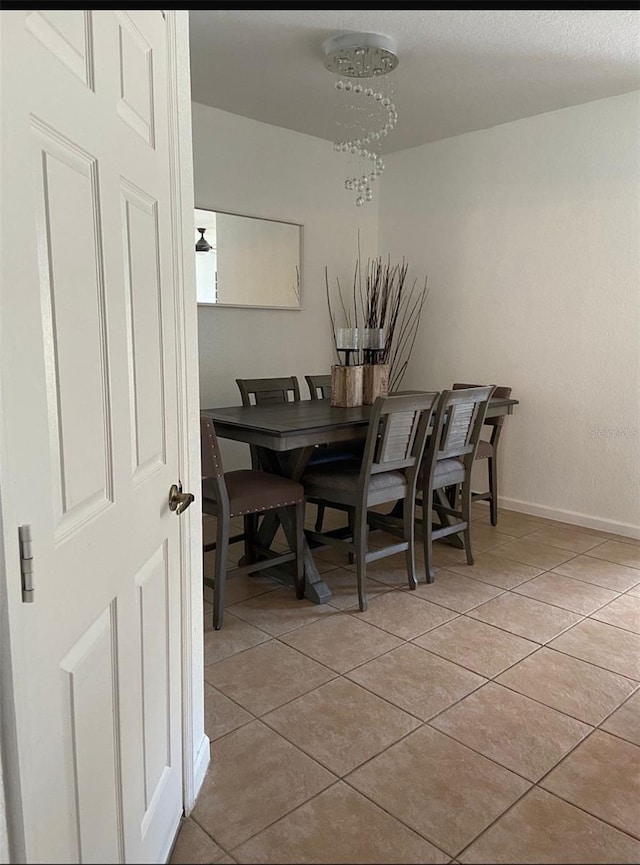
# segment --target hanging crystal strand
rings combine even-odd
[[[355,191],[358,193],[356,203],[364,203],[362,196],[363,191],[362,178],[362,166],[364,157],[366,152],[363,140],[366,136],[366,128],[363,124],[363,86],[359,79],[354,85],[353,89],[354,97],[354,109],[353,113],[355,134],[354,145],[356,149],[356,158],[354,176]]]
[[[324,41],[322,47],[325,55],[324,66],[337,75],[335,82],[336,97],[340,102],[344,118],[333,148],[346,158],[349,171],[344,183],[346,189],[356,193],[355,205],[360,206],[373,199],[373,185],[384,169],[384,162],[380,154],[384,137],[394,129],[398,117],[393,98],[393,84],[390,74],[399,65],[395,42],[391,37],[373,33],[339,33]]]
[[[338,135],[334,143],[334,150],[342,154],[345,160],[347,168],[347,176],[344,182],[345,189],[352,190],[352,182],[349,171],[351,162],[350,145],[349,112],[350,108],[349,101],[349,94],[351,90],[351,86],[340,74],[336,74],[335,89],[336,96],[335,101],[337,119]],[[346,87],[347,82],[350,86]]]
[[[379,77],[375,81],[377,89],[338,77],[335,86],[336,90],[342,97],[345,120],[342,125],[342,137],[334,141],[334,150],[345,153],[350,171],[345,181],[345,188],[357,192],[356,205],[360,206],[373,198],[372,186],[384,169],[384,161],[380,155],[381,142],[394,127],[397,120],[397,113],[393,99],[393,88],[390,74],[385,80]]]

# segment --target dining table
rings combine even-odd
[[[332,406],[330,398],[263,405],[239,405],[205,408],[201,409],[201,414],[213,420],[217,437],[255,446],[261,469],[299,481],[314,451],[322,445],[362,440],[366,437],[372,405],[363,405],[349,408]],[[315,603],[327,603],[331,598],[331,592],[318,571],[309,542],[304,539],[305,598]],[[280,517],[264,518],[259,531],[259,544],[267,549],[273,541],[280,521],[287,536],[291,535],[294,526],[288,524],[286,514]],[[517,399],[492,398],[487,408],[486,418],[512,413],[518,403]],[[287,571],[273,568],[263,571],[277,581],[292,585],[292,577]]]

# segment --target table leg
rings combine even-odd
[[[270,548],[278,529],[280,521],[274,512],[267,512],[263,518],[257,534],[257,545],[265,549]]]
[[[266,470],[299,481],[314,448],[302,448],[292,452],[279,453],[266,449],[260,448],[260,461]],[[282,525],[290,548],[295,538],[295,526],[293,517],[285,508],[274,513],[265,515],[258,533],[258,545],[266,549],[271,546],[279,525]],[[332,596],[329,588],[320,576],[308,544],[305,538],[303,552],[305,576],[305,597],[312,602],[320,604],[328,602]],[[266,569],[262,572],[287,585],[293,585],[293,577],[286,568],[275,567]]]
[[[436,496],[440,504],[445,508],[452,506],[452,500],[457,494],[457,486],[453,486],[453,492],[449,493],[450,488],[440,488],[435,491]],[[452,546],[456,548],[464,549],[464,544],[458,533],[447,536],[448,543]],[[447,527],[453,524],[448,514],[442,512],[439,516],[440,520],[440,527]]]

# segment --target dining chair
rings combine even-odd
[[[481,500],[488,500],[490,504],[490,521],[492,526],[496,526],[498,518],[498,444],[504,423],[505,415],[495,417],[485,418],[484,425],[492,428],[489,440],[480,438],[476,455],[477,460],[486,459],[488,467],[488,481],[489,489],[485,492],[472,492],[472,501]],[[497,386],[493,393],[493,398],[511,398],[512,387]],[[453,390],[473,388],[480,385],[453,383]]]
[[[296,594],[301,599],[304,595],[303,545],[304,509],[304,490],[301,484],[290,479],[263,471],[247,469],[224,472],[219,446],[213,422],[210,418],[200,417],[202,469],[202,512],[217,519],[216,541],[203,545],[203,554],[216,549],[214,578],[204,575],[203,582],[214,590],[213,627],[219,631],[223,622],[226,580],[237,575],[250,573],[292,561]],[[259,548],[256,542],[258,514],[277,512],[284,526],[289,545],[289,551],[281,554]],[[228,545],[244,540],[246,565],[228,568]],[[244,533],[230,537],[230,520],[238,516],[243,516]],[[293,513],[288,519],[287,512]]]
[[[243,406],[258,405],[275,405],[290,402],[299,402],[301,398],[298,380],[295,376],[283,377],[244,379],[237,378],[236,382],[240,391]],[[252,468],[257,470],[261,468],[258,451],[254,445],[250,445],[250,449]]]
[[[422,526],[426,578],[428,583],[433,583],[435,576],[433,564],[432,542],[442,537],[459,533],[462,537],[468,565],[473,565],[471,541],[471,473],[488,404],[496,385],[490,385],[461,390],[444,390],[440,396],[429,440],[425,450],[418,478],[418,493],[416,503],[422,510],[422,518],[418,521]],[[439,525],[432,525],[432,508],[439,519]],[[456,494],[447,496],[447,492],[452,490]]]
[[[306,497],[349,512],[350,518],[348,527],[330,532],[307,531],[307,537],[321,544],[340,546],[348,550],[355,560],[360,611],[368,609],[365,585],[367,564],[375,560],[404,551],[409,587],[414,590],[417,586],[415,563],[415,515],[416,483],[427,434],[438,396],[437,392],[415,394],[378,397],[372,407],[363,457],[359,467],[338,464],[308,468],[302,478]],[[402,541],[371,550],[368,544],[368,511],[374,506],[403,500],[405,507],[399,530]]]
[[[298,381],[296,376],[285,377],[242,379],[236,379],[241,395],[243,405],[266,405],[300,401],[300,393]]]
[[[301,398],[297,377],[291,377],[247,379],[236,379],[240,392],[243,405],[275,405],[290,402],[299,402]],[[317,445],[309,460],[309,465],[346,460],[353,461],[359,459],[358,449],[351,446],[331,445]],[[325,508],[316,502],[317,508],[315,527],[317,531],[321,531],[324,520]],[[258,452],[254,446],[250,445],[252,464],[253,469],[261,468]],[[329,377],[329,396],[330,394],[330,374]]]
[[[365,443],[364,439],[349,441],[342,444],[325,446],[325,451],[333,455],[333,459],[354,459],[361,460],[363,455]],[[322,375],[304,375],[309,389],[311,400],[331,399],[332,385],[331,373]],[[316,503],[317,507],[317,516],[315,526],[315,531],[321,531],[324,519],[325,509],[324,505]],[[353,563],[353,557],[350,555],[350,563]]]
[[[305,379],[307,383],[310,393],[310,398],[313,400],[326,399],[331,397],[331,374],[326,374],[324,375],[305,375]]]

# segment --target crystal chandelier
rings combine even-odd
[[[384,170],[384,162],[380,155],[380,148],[383,138],[395,128],[398,116],[393,98],[393,78],[391,74],[398,64],[395,41],[389,37],[372,33],[347,33],[333,36],[323,42],[324,66],[336,75],[335,85],[337,123],[339,131],[334,143],[334,150],[347,155],[350,175],[345,179],[345,189],[356,192],[355,204],[360,207],[373,198],[373,185]]]

